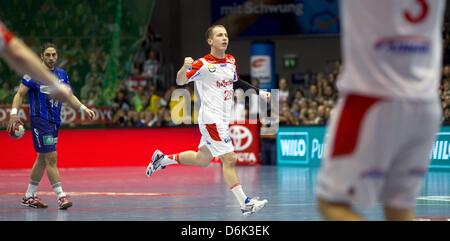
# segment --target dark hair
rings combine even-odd
[[[46,49],[50,48],[54,48],[56,51],[57,47],[55,44],[48,42],[49,43],[45,43],[42,47],[41,50],[41,54],[43,54]]]
[[[221,25],[213,25],[209,27],[205,33],[205,37],[206,41],[209,39],[212,34],[214,28],[219,27],[225,28],[225,26]]]

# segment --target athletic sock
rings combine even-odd
[[[239,183],[234,185],[231,188],[231,190],[235,196],[239,203],[241,207],[244,207],[248,198],[243,191],[241,186]]]
[[[162,165],[166,166],[175,164],[179,164],[179,154],[175,154],[171,155],[166,155],[161,162]]]
[[[26,198],[34,197],[36,192],[37,192],[38,187],[39,183],[40,182],[33,181],[31,179],[28,185],[28,188],[25,195]]]
[[[58,200],[61,197],[66,196],[66,195],[63,191],[61,184],[61,182],[58,182],[52,185],[53,190],[57,196]]]

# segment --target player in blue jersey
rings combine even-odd
[[[45,170],[58,200],[59,209],[66,209],[72,206],[72,202],[67,197],[62,188],[59,175],[58,169],[56,164],[57,160],[56,147],[58,136],[58,130],[61,122],[60,115],[62,103],[56,100],[51,97],[51,88],[32,78],[25,74],[14,98],[8,127],[8,131],[14,130],[16,125],[21,124],[16,112],[20,107],[24,97],[28,92],[30,105],[30,122],[34,147],[37,153],[37,157],[31,172],[30,180],[26,194],[22,201],[22,205],[37,208],[46,208],[47,204],[43,203],[36,194],[39,183]],[[70,86],[68,77],[66,73],[63,69],[55,67],[58,58],[56,46],[50,43],[46,43],[42,48],[41,57],[44,65],[58,78],[60,83]],[[84,105],[73,94],[68,99],[68,104],[74,108],[78,109],[92,120],[95,116],[95,113]]]
[[[54,89],[54,97],[56,98],[65,100],[71,96],[70,89],[61,84],[59,84],[57,78],[48,71],[48,69],[42,66],[37,55],[17,37],[6,28],[0,20],[0,57],[12,68],[19,73],[23,74],[27,73],[35,78],[40,79],[45,83]]]

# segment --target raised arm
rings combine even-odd
[[[184,63],[183,65],[177,73],[176,83],[180,86],[187,84],[188,80],[186,73],[187,72],[189,68],[191,68],[194,61],[193,58],[189,57],[187,57],[184,59]]]

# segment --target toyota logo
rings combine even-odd
[[[253,138],[252,134],[248,128],[244,126],[236,125],[232,125],[234,126],[230,126],[229,133],[230,131],[230,136],[233,141],[234,147],[236,151],[241,151],[247,149],[251,144],[253,140]]]
[[[76,117],[76,113],[74,109],[66,105],[62,105],[61,111],[61,115],[60,115],[62,124],[63,123],[70,123],[75,121]]]

